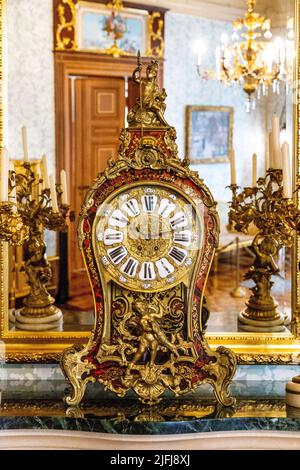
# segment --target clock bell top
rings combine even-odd
[[[133,109],[129,111],[127,120],[130,128],[169,128],[171,127],[167,122],[164,117],[166,107],[165,100],[167,96],[165,88],[164,87],[161,91],[157,82],[159,67],[157,59],[152,59],[150,63],[146,68],[146,76],[142,77],[143,66],[141,62],[140,54],[138,51],[137,60],[137,66],[134,71],[132,77],[134,82],[139,85],[140,95]]]

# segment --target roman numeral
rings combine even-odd
[[[108,254],[111,260],[114,264],[118,264],[125,258],[127,254],[127,250],[122,245],[115,248],[108,250]]]
[[[177,264],[181,264],[183,262],[187,255],[187,251],[176,247],[171,247],[173,248],[169,251],[169,255]]]
[[[160,206],[158,210],[158,212],[161,216],[165,218],[169,216],[171,212],[175,209],[176,206],[172,202],[165,198],[161,200]]]
[[[145,280],[154,280],[155,278],[155,273],[154,266],[152,262],[143,262],[141,268],[139,275],[140,279]]]
[[[174,272],[174,268],[172,264],[165,258],[162,258],[156,262],[156,264],[158,271],[160,277],[163,278],[167,277],[170,274]]]
[[[142,197],[142,202],[143,208],[145,212],[153,212],[155,207],[157,203],[157,197],[154,195],[147,195]]]
[[[118,242],[122,242],[123,240],[123,234],[122,232],[110,229],[106,229],[104,233],[104,244],[107,245],[111,245]]]
[[[122,209],[130,216],[132,217],[136,217],[140,212],[138,204],[139,203],[135,200],[137,199],[131,199],[122,205]]]
[[[170,224],[173,230],[183,227],[187,225],[187,220],[185,215],[183,212],[179,212],[175,214],[171,220],[170,218]]]
[[[138,261],[133,258],[129,258],[123,266],[122,266],[121,270],[126,274],[131,277],[135,276],[136,271],[138,266]]]
[[[190,245],[191,235],[189,231],[181,231],[183,232],[178,232],[174,234],[174,239],[173,237],[174,242],[184,245]]]
[[[115,210],[112,214],[109,220],[109,224],[113,226],[115,226],[123,228],[127,225],[128,221],[127,217],[119,210]]]

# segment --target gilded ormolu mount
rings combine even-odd
[[[230,224],[237,230],[247,234],[249,224],[254,224],[258,232],[253,239],[252,246],[255,257],[254,263],[246,274],[244,279],[251,279],[255,286],[251,288],[252,294],[246,304],[246,308],[239,314],[239,328],[248,331],[278,332],[285,331],[285,317],[278,309],[278,304],[271,293],[273,283],[271,277],[279,273],[279,268],[276,261],[280,248],[293,246],[295,231],[299,231],[299,211],[292,200],[283,197],[282,170],[278,169],[269,169],[265,178],[259,178],[255,187],[247,187],[238,193],[238,185],[230,185],[233,195],[229,217]]]
[[[119,152],[116,159],[111,158],[105,171],[99,174],[86,196],[78,224],[78,237],[92,286],[95,302],[95,326],[87,345],[64,350],[61,366],[72,387],[72,393],[65,398],[68,405],[77,406],[82,399],[88,382],[99,382],[122,398],[129,390],[133,390],[145,404],[153,404],[159,401],[166,390],[173,392],[176,396],[196,389],[203,382],[211,383],[219,402],[228,407],[234,403],[227,390],[236,368],[236,359],[232,352],[220,346],[214,353],[209,347],[204,335],[209,314],[205,306],[203,291],[219,236],[219,223],[215,203],[210,192],[201,179],[178,156],[175,129],[167,124],[164,117],[166,92],[159,90],[157,83],[158,63],[153,60],[147,68],[146,77],[142,77],[142,66],[138,57],[138,65],[132,78],[140,84],[140,98],[128,117],[130,127],[121,131]],[[153,231],[138,230],[139,236],[136,240],[130,234],[137,221],[148,213],[148,221],[158,221],[158,228]],[[171,265],[172,242],[178,235],[183,245],[177,244],[175,260]],[[190,227],[186,232],[173,228],[182,218]],[[173,218],[163,218],[160,211],[164,204],[169,207]],[[117,208],[117,203],[133,212],[126,217]],[[111,217],[117,217],[117,232],[111,229]],[[142,208],[146,201],[157,204],[157,208]],[[112,242],[104,237],[116,237],[123,242]],[[185,208],[189,208],[189,219],[185,219]],[[125,260],[119,263],[118,256]]]

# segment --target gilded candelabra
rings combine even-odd
[[[248,331],[258,331],[279,332],[285,330],[285,317],[278,309],[278,304],[271,294],[272,284],[272,276],[280,273],[276,261],[280,248],[284,246],[289,247],[293,244],[295,230],[298,230],[299,217],[300,213],[291,199],[283,197],[283,183],[282,169],[268,169],[265,178],[259,178],[255,187],[245,187],[241,192],[236,184],[231,184],[230,188],[233,194],[229,216],[229,223],[240,232],[247,233],[250,224],[254,224],[258,231],[253,240],[252,247],[255,257],[254,262],[244,277],[253,281],[255,285],[251,288],[252,294],[246,303],[246,307],[239,315],[239,325],[241,329]]]
[[[49,293],[46,286],[52,276],[51,267],[46,256],[46,244],[44,238],[44,230],[64,231],[67,227],[66,220],[69,206],[62,203],[62,192],[61,185],[56,184],[56,190],[58,206],[56,209],[49,188],[40,189],[44,182],[33,170],[33,163],[25,162],[18,166],[19,171],[9,171],[9,187],[11,198],[16,200],[12,202],[3,202],[0,207],[1,228],[0,237],[14,245],[23,244],[24,250],[24,268],[29,282],[30,292],[23,302],[23,308],[15,314],[16,327],[23,330],[46,330],[60,327],[62,320],[62,313],[54,304],[54,299]]]

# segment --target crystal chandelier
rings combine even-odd
[[[248,111],[255,108],[256,99],[262,95],[266,96],[270,87],[279,95],[281,91],[281,83],[285,82],[287,91],[291,90],[293,78],[294,44],[293,18],[289,18],[287,22],[287,32],[285,40],[279,37],[272,41],[271,22],[254,11],[256,0],[247,0],[248,9],[243,19],[234,21],[233,26],[232,43],[228,44],[228,36],[224,33],[221,39],[221,45],[216,48],[216,70],[202,70],[201,61],[204,48],[198,48],[198,57],[197,70],[200,77],[206,79],[215,79],[227,85],[236,85],[241,86],[247,95],[246,107]]]

